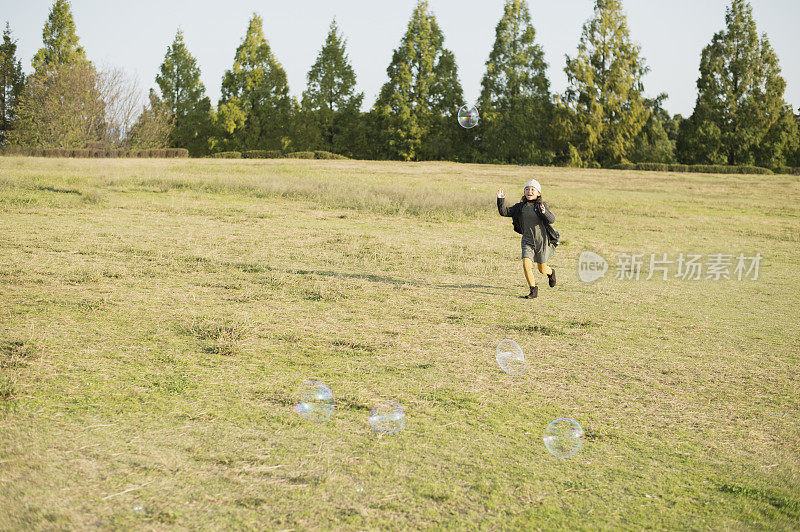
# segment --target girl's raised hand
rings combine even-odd
[[[497,193],[497,198],[505,198],[505,194],[502,188],[500,188]]]

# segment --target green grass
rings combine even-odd
[[[800,304],[800,176],[744,176],[423,163],[281,160],[73,160],[0,157],[0,530],[57,529],[399,529],[428,527],[444,529],[796,529],[800,518],[800,328],[797,311]],[[559,286],[551,290],[540,274],[540,299],[525,301],[517,234],[496,212],[494,194],[499,186],[514,192],[533,175],[541,182],[565,242],[550,263],[558,270]],[[613,259],[619,253],[755,253],[763,255],[758,281],[615,280]],[[310,377],[330,384],[338,403],[334,416],[322,425],[306,422],[293,411],[297,386]],[[549,420],[565,416],[577,419],[587,434],[579,454],[560,461],[547,453],[540,437]],[[395,435],[378,437],[366,422],[371,406],[381,399],[399,400],[407,412],[406,427]],[[529,361],[529,370],[515,378],[500,372],[493,358],[497,341],[509,337],[521,344]],[[588,248],[613,261],[606,279],[586,285],[577,278],[577,256]]]

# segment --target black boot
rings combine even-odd
[[[555,269],[551,267],[552,274],[548,275],[549,286],[551,287],[555,287],[556,285],[556,276]]]
[[[538,297],[538,286],[532,286],[534,287],[530,287],[530,292],[528,296],[525,297],[528,299],[533,299],[537,297]]]

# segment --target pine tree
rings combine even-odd
[[[427,2],[420,0],[415,9],[399,47],[394,51],[392,60],[387,70],[389,79],[382,89],[374,107],[376,122],[382,134],[387,156],[404,160],[447,159],[455,157],[459,150],[460,131],[458,131],[456,117],[458,109],[463,102],[463,92],[458,79],[454,55],[443,46],[444,38],[433,14],[429,11]]]
[[[675,162],[675,141],[668,136],[667,128],[674,128],[673,120],[663,108],[662,103],[667,94],[662,94],[655,98],[646,100],[646,104],[651,112],[649,118],[640,132],[635,138],[633,145],[627,156],[628,160],[635,163],[646,162],[671,163]]]
[[[573,141],[584,164],[610,165],[624,160],[634,144],[634,140],[646,123],[650,114],[643,96],[642,78],[648,70],[640,54],[640,47],[631,41],[621,0],[596,0],[593,18],[584,24],[576,58],[567,57],[566,72],[569,85],[565,95],[565,101],[574,111],[574,136]]]
[[[105,111],[106,107],[102,93],[102,81],[93,67],[86,62],[50,67],[45,75],[34,75],[28,80],[19,103],[15,124],[8,137],[11,144],[45,148],[68,148],[83,149],[90,145],[102,145],[107,137]]]
[[[482,90],[479,107],[482,120],[481,150],[484,159],[518,163],[534,163],[547,164],[553,160],[548,148],[548,127],[552,118],[552,108],[546,71],[547,67],[542,47],[535,43],[535,34],[526,0],[506,0],[503,16],[497,25],[494,45],[486,65],[486,71],[482,80]]]
[[[226,148],[240,151],[253,150],[286,149],[291,141],[288,133],[295,104],[290,97],[285,70],[275,58],[263,33],[263,23],[260,16],[254,15],[250,21],[246,35],[236,51],[232,68],[225,72],[222,83],[222,95],[218,108],[218,121],[224,137],[223,144]]]
[[[211,132],[211,106],[209,98],[205,96],[205,88],[200,80],[200,70],[195,59],[188,50],[185,44],[182,31],[179,29],[171,46],[168,46],[166,54],[156,81],[161,91],[161,98],[173,117],[173,126],[170,136],[170,146],[188,149],[192,156],[201,156],[208,153],[208,143]]]
[[[69,0],[55,0],[52,7],[42,33],[44,46],[34,56],[32,62],[36,75],[40,75],[53,68],[61,66],[79,63],[86,64],[88,63],[84,49],[80,46],[75,24],[71,10],[71,6]]]
[[[352,140],[364,94],[355,92],[356,77],[345,50],[346,43],[339,33],[335,20],[331,22],[325,42],[307,76],[308,86],[302,97],[301,117],[302,127],[305,132],[307,147],[352,155]]]
[[[765,34],[759,38],[751,6],[746,0],[734,0],[726,10],[726,28],[714,35],[710,44],[703,49],[700,64],[700,75],[697,82],[698,96],[693,114],[683,125],[678,143],[680,159],[688,163],[714,163],[756,165],[774,167],[782,165],[793,150],[797,140],[797,129],[792,110],[783,99],[786,84],[781,75],[778,59]]]
[[[126,143],[129,148],[138,149],[156,149],[168,147],[173,126],[173,117],[166,103],[160,99],[152,88],[148,96],[149,103],[143,107],[142,112],[128,133]]]
[[[0,45],[0,147],[6,143],[7,133],[13,128],[19,103],[25,84],[25,76],[22,70],[21,61],[16,58],[16,41],[11,39],[11,29],[7,22],[3,35],[3,41]]]
[[[800,133],[798,136],[798,145],[794,153],[787,157],[787,165],[794,167],[800,167]],[[795,116],[795,126],[800,132],[800,111]]]

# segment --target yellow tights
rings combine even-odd
[[[523,258],[523,269],[526,280],[531,288],[537,285],[536,283],[532,267],[533,263],[532,259],[525,257],[527,258]],[[551,275],[553,270],[545,263],[536,263],[540,273],[546,275]]]

